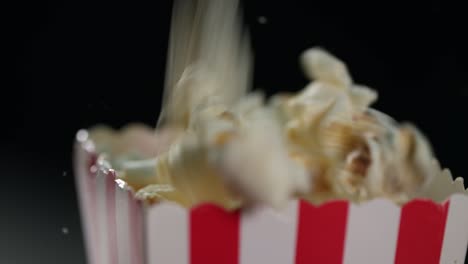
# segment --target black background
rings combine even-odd
[[[155,125],[160,107],[171,6],[171,1],[128,2],[100,1],[51,1],[17,2],[5,10],[9,15],[5,39],[9,46],[5,51],[14,55],[14,60],[8,67],[12,81],[1,89],[2,108],[1,175],[2,179],[0,228],[0,263],[85,263],[71,164],[71,148],[76,131],[103,122],[117,128],[131,122],[139,122]],[[336,2],[302,1],[256,1],[245,2],[245,20],[250,29],[255,55],[255,87],[265,89],[269,94],[281,90],[297,91],[307,83],[299,67],[298,58],[300,52],[312,46],[320,45],[347,62],[355,81],[375,88],[380,94],[379,100],[374,106],[401,121],[412,120],[431,140],[442,165],[451,169],[455,176],[463,176],[467,179],[466,169],[467,129],[465,125],[467,109],[468,89],[467,42],[464,38],[467,22],[465,18],[455,12],[459,7],[434,1],[415,6],[396,2],[386,3],[379,1],[372,5],[349,3],[344,6]],[[267,24],[258,23],[259,15],[267,18]],[[61,231],[67,227],[68,233]]]

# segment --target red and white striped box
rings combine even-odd
[[[293,201],[281,213],[268,208],[247,212],[228,212],[214,205],[204,204],[188,210],[169,202],[148,206],[134,199],[132,191],[124,186],[123,182],[116,180],[116,173],[104,163],[98,164],[93,143],[83,133],[78,138],[75,148],[75,173],[88,260],[89,264],[174,264],[185,263],[198,264],[202,263],[247,264],[358,263],[399,263],[426,263],[463,263],[468,243],[468,195],[454,194],[446,202],[439,204],[421,199],[414,200],[400,207],[385,199],[378,199],[358,205],[343,200],[333,201],[317,207],[300,200]]]

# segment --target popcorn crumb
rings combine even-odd
[[[266,17],[264,16],[259,16],[258,19],[257,18],[259,24],[267,24],[268,21]]]

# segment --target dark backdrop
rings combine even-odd
[[[156,1],[141,3],[130,1],[55,1],[18,2],[4,11],[10,14],[5,41],[11,45],[6,51],[14,55],[14,60],[8,67],[12,81],[1,89],[3,120],[0,152],[2,183],[0,229],[0,263],[85,263],[71,165],[71,148],[76,130],[103,122],[117,128],[130,122],[143,122],[149,125],[155,124],[160,106],[171,5],[171,1]],[[280,90],[300,90],[306,83],[298,64],[298,57],[301,51],[314,45],[321,45],[347,62],[356,82],[368,85],[378,90],[380,98],[375,107],[390,114],[400,121],[411,120],[428,135],[442,164],[452,169],[455,175],[466,177],[467,130],[465,125],[467,110],[468,88],[467,43],[464,39],[467,20],[455,13],[456,7],[434,1],[415,6],[393,2],[388,5],[380,1],[372,6],[354,3],[343,6],[334,2],[306,1],[282,3],[265,0],[245,3],[246,23],[250,26],[256,61],[255,87],[260,87],[271,93]],[[258,16],[265,16],[267,24],[259,23]]]

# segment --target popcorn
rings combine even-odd
[[[374,156],[374,160],[378,160],[370,170],[369,178],[374,180],[374,186],[371,185],[371,189],[375,192],[374,196],[387,195],[387,196],[398,195],[406,196],[406,200],[416,197],[419,193],[440,171],[433,166],[433,154],[427,141],[420,132],[410,125],[404,125],[395,132],[393,146],[387,146],[387,148],[392,147],[392,149],[386,150],[379,150],[379,146],[374,141],[370,145]],[[377,184],[375,180],[381,181]],[[380,154],[380,158],[376,156]]]
[[[209,2],[177,3],[174,10],[163,107],[155,134],[139,132],[145,127],[129,127],[116,144],[115,133],[104,127],[93,130],[92,136],[98,144],[99,152],[107,154],[110,161],[119,172],[117,176],[137,191],[138,197],[154,202],[164,199],[174,199],[189,207],[206,202],[215,203],[229,209],[252,205],[265,204],[280,209],[291,199],[301,197],[315,203],[340,198],[363,201],[379,197],[387,197],[401,204],[424,193],[435,179],[442,174],[440,167],[434,167],[434,157],[428,140],[411,124],[400,124],[370,106],[377,100],[377,94],[373,89],[354,83],[345,63],[319,47],[309,48],[300,57],[304,72],[312,81],[298,94],[279,94],[266,101],[262,93],[248,93],[251,80],[251,57],[247,34],[243,33],[237,10],[238,2]]]
[[[280,208],[284,207],[292,196],[297,193],[306,193],[310,187],[310,178],[305,169],[297,164],[288,157],[285,141],[278,123],[270,110],[260,109],[255,110],[244,118],[241,129],[220,151],[215,153],[216,164],[227,183],[231,185],[248,201],[258,204],[268,204],[276,208]]]

